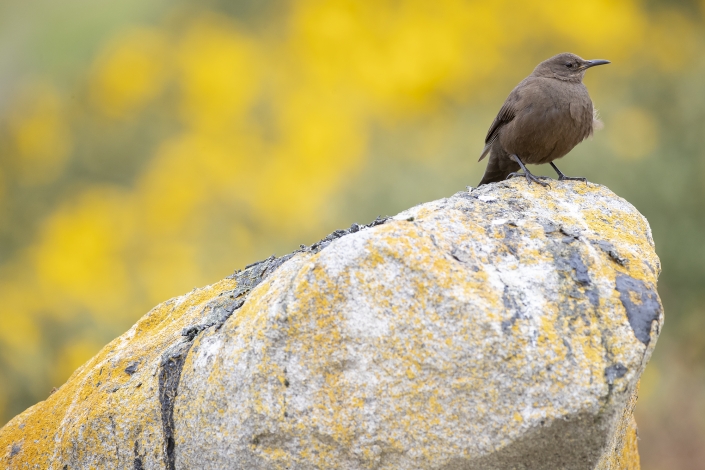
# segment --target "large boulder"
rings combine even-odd
[[[412,208],[394,217],[333,233],[321,242],[281,258],[270,258],[224,280],[160,304],[78,370],[58,391],[18,416],[0,430],[0,463],[8,468],[67,469],[87,468],[380,469],[608,469],[639,468],[633,412],[638,380],[652,352],[664,319],[656,287],[660,267],[647,221],[631,205],[603,187],[592,184],[555,182],[550,189],[516,180],[486,186]]]

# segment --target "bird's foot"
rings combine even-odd
[[[508,175],[506,179],[509,179],[515,177],[521,177],[521,176],[525,177],[528,183],[534,182],[546,187],[546,186],[550,187],[550,184],[541,180],[544,179],[551,179],[548,177],[542,176],[538,176],[538,177],[527,171],[523,172],[513,172]]]
[[[560,181],[581,181],[586,183],[586,185],[588,181],[587,178],[583,177],[571,177],[561,174],[558,179]]]
[[[550,164],[556,172],[558,176],[558,180],[561,181],[567,181],[565,180],[572,181],[582,181],[586,183],[587,186],[587,178],[583,177],[570,177],[563,174],[552,161]]]

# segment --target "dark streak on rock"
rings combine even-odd
[[[139,448],[138,441],[135,441],[134,446],[134,470],[144,470],[144,466],[142,460],[142,456],[140,456],[139,452]]]
[[[432,242],[432,243],[437,250],[440,250],[440,248],[437,243],[437,241],[434,235],[432,234],[431,233],[430,238]]]
[[[560,227],[560,232],[574,239],[578,239],[581,233],[579,229],[563,226]]]
[[[633,330],[636,337],[647,346],[650,341],[650,335],[652,323],[658,320],[661,310],[661,306],[659,302],[657,293],[648,287],[643,281],[635,279],[625,274],[618,274],[616,278],[616,289],[620,295],[620,299],[626,311],[629,323]],[[632,295],[638,298],[638,303],[634,302]]]
[[[515,227],[517,225],[510,226],[510,224],[515,224],[512,222],[507,222],[507,224],[503,224],[502,227],[505,243],[506,248],[507,248],[513,256],[518,256],[517,244],[516,242],[518,238],[518,231]]]
[[[391,218],[378,216],[376,219],[369,224],[365,225],[361,225],[356,223],[353,223],[350,228],[343,230],[337,230],[318,242],[313,244],[310,248],[304,248],[297,251],[307,251],[317,253],[326,247],[333,241],[344,236],[357,232],[361,230],[383,224]],[[292,256],[297,252],[293,252],[290,256]]]
[[[501,322],[502,331],[507,332],[511,328],[518,319],[525,319],[526,317],[520,308],[514,296],[510,294],[507,286],[505,286],[502,299],[505,307],[508,311],[515,311],[509,320],[505,320]]]
[[[565,347],[566,347],[567,351],[567,355],[574,363],[575,361],[573,355],[573,351],[570,343],[566,338],[562,338],[562,342]]]
[[[176,397],[182,369],[192,342],[188,341],[186,342],[178,343],[168,349],[162,356],[160,367],[159,380],[159,398],[161,409],[162,424],[165,444],[165,461],[167,470],[175,470],[175,448],[173,410]]]
[[[600,240],[594,241],[594,239],[591,243],[595,244],[606,253],[610,256],[610,258],[618,264],[622,266],[626,266],[628,261],[627,259],[619,255],[614,246],[608,241]]]
[[[590,302],[595,308],[599,307],[599,292],[597,288],[598,287],[594,287],[590,289],[586,289],[585,293],[588,298]]]
[[[473,264],[475,260],[473,256],[467,251],[459,247],[454,246],[449,253],[452,258],[461,264],[466,265],[475,272],[479,272],[479,267]]]
[[[615,379],[623,377],[626,373],[627,369],[624,365],[620,363],[615,364],[611,365],[606,368],[604,373],[606,380],[609,385],[613,384]]]
[[[551,221],[543,219],[539,219],[538,221],[540,225],[542,225],[545,234],[550,234],[559,231],[559,227]]]
[[[654,276],[657,276],[657,274],[652,265],[646,261],[643,261],[643,263],[649,270]]]
[[[111,425],[111,430],[114,438],[115,444],[115,461],[119,463],[119,442],[116,430],[116,426],[114,418],[111,414],[109,418]]]
[[[581,257],[579,251],[573,251],[567,261],[570,266],[574,270],[575,274],[575,280],[579,283],[583,285],[589,285],[591,281],[588,272],[588,270]]]
[[[126,369],[125,367],[124,372],[128,374],[128,375],[132,375],[137,371],[139,363],[137,362],[132,362]]]

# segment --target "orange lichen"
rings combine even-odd
[[[165,347],[179,337],[181,329],[197,318],[204,304],[220,293],[235,287],[235,281],[227,279],[163,303],[153,309],[135,324],[133,328],[107,345],[94,357],[74,373],[66,383],[44,401],[35,405],[13,419],[0,430],[0,450],[8,449],[7,453],[0,457],[0,462],[10,466],[11,462],[22,462],[30,468],[49,468],[49,464],[69,452],[86,452],[85,457],[113,448],[106,445],[105,433],[109,433],[109,417],[114,415],[117,403],[122,411],[133,410],[141,416],[118,418],[139,420],[143,433],[159,436],[161,432],[161,420],[159,416],[158,401],[148,399],[158,389],[157,376],[152,373]],[[123,370],[134,361],[139,361],[140,369],[131,376]],[[11,458],[9,450],[18,442],[22,442],[18,451]],[[81,443],[77,450],[74,446],[79,435]]]

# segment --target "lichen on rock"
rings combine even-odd
[[[324,241],[281,258],[269,258],[217,283],[159,305],[77,371],[57,392],[12,420],[0,432],[0,462],[11,468],[318,468],[371,469],[639,468],[633,412],[638,380],[652,352],[664,320],[656,286],[660,267],[647,221],[631,205],[602,186],[580,183],[557,183],[549,190],[517,180],[488,185],[410,209],[396,216],[331,234]]]

